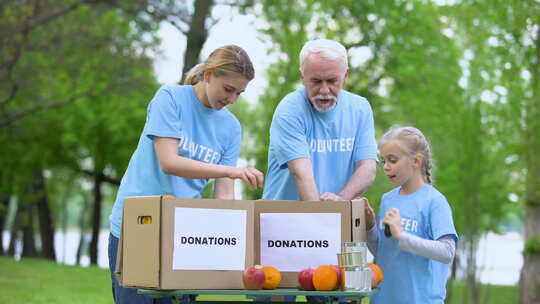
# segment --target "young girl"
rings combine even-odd
[[[225,199],[234,199],[234,179],[242,179],[250,188],[263,187],[263,174],[255,168],[237,168],[236,163],[239,155],[241,138],[241,127],[237,119],[224,107],[234,103],[245,89],[249,81],[254,78],[254,69],[246,52],[238,46],[230,45],[215,49],[205,62],[196,66],[189,72],[183,85],[166,85],[160,88],[148,106],[146,122],[137,147],[130,161],[120,185],[110,218],[111,232],[109,239],[109,263],[113,288],[113,294],[116,303],[152,303],[152,299],[137,294],[136,289],[120,287],[114,276],[118,241],[121,231],[122,214],[124,198],[131,196],[163,195],[168,194],[184,198],[198,198],[210,178],[215,178],[214,198]]]
[[[384,276],[379,292],[375,293],[371,301],[375,304],[382,303],[444,303],[446,293],[445,285],[449,275],[450,265],[455,255],[455,245],[458,238],[453,222],[451,209],[444,195],[432,186],[432,158],[428,141],[418,129],[411,127],[391,128],[382,138],[379,144],[379,149],[384,167],[384,173],[396,187],[382,196],[379,217],[375,226],[375,215],[372,208],[368,205],[367,212],[368,246],[378,264],[382,269]],[[385,225],[389,227],[391,236],[384,235]]]

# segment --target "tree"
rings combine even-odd
[[[78,140],[81,129],[69,129],[65,121],[73,117],[83,120],[88,126],[88,121],[84,121],[84,110],[80,112],[64,111],[63,107],[82,104],[94,105],[95,100],[111,101],[115,98],[119,103],[124,101],[116,96],[138,100],[133,93],[132,87],[154,89],[151,64],[147,54],[148,49],[156,40],[140,40],[141,32],[136,32],[132,24],[132,19],[121,11],[115,11],[106,6],[97,5],[92,7],[80,4],[62,14],[53,13],[63,4],[52,1],[45,4],[37,1],[14,6],[2,11],[8,22],[2,25],[2,30],[19,23],[23,25],[39,23],[24,31],[24,42],[10,41],[15,47],[15,51],[2,53],[9,59],[0,74],[8,78],[11,90],[2,104],[3,141],[12,154],[5,154],[7,161],[15,155],[24,156],[9,160],[16,166],[3,167],[3,170],[10,169],[6,174],[23,174],[28,171],[34,172],[35,179],[19,179],[29,185],[29,194],[38,195],[36,201],[40,207],[39,214],[44,256],[54,259],[52,218],[46,193],[46,185],[42,170],[61,166],[68,167],[81,173],[85,172],[78,166],[81,159],[58,156],[69,156],[68,149],[72,147],[76,156],[85,148],[69,146],[71,138]],[[103,173],[108,161],[98,162],[100,171],[91,172],[99,181],[108,180]],[[99,205],[100,197],[96,195],[95,213],[101,218]],[[28,210],[34,207],[29,195],[28,200],[22,201]],[[28,220],[23,221],[24,227],[32,227],[32,217],[25,216]],[[37,22],[45,15],[51,17],[45,22]],[[94,230],[99,231],[99,220],[94,222]],[[108,104],[115,109],[122,109],[113,103]],[[95,138],[105,138],[103,134],[98,134]],[[57,111],[42,111],[53,108]],[[101,154],[96,159],[105,159]],[[20,14],[29,18],[18,18]],[[43,125],[50,127],[45,131]],[[138,112],[126,111],[130,114]]]
[[[505,164],[513,175],[506,181],[513,186],[513,193],[517,194],[525,208],[525,216],[524,235],[525,239],[524,262],[520,277],[520,303],[536,303],[540,301],[540,239],[540,158],[537,152],[540,148],[540,119],[540,83],[539,79],[540,67],[540,7],[536,1],[513,1],[507,2],[480,1],[473,3],[464,3],[456,6],[456,13],[460,28],[467,32],[467,36],[474,58],[479,58],[471,69],[478,70],[481,75],[474,80],[472,85],[481,88],[477,98],[482,99],[490,103],[498,119],[492,123],[492,129],[498,139],[497,143],[505,155]]]
[[[98,234],[102,224],[104,195],[110,195],[110,185],[118,185],[142,128],[146,106],[157,86],[153,77],[149,54],[157,43],[156,32],[162,21],[170,22],[189,36],[187,57],[197,61],[209,28],[213,1],[196,1],[193,8],[187,2],[170,0],[142,0],[126,2],[94,1],[74,1],[67,4],[63,1],[7,1],[0,6],[0,20],[1,43],[8,46],[0,51],[0,142],[9,143],[9,148],[0,152],[10,166],[3,167],[5,175],[16,174],[21,167],[36,172],[36,177],[41,176],[46,169],[63,175],[67,170],[75,173],[75,180],[89,180],[92,184],[92,239],[89,246],[91,263],[96,264]],[[52,242],[53,224],[49,209],[41,208],[45,215],[39,214],[46,223],[39,231],[48,231],[46,239]],[[39,183],[24,179],[30,185],[39,185],[39,189],[32,188],[32,192],[42,193],[44,198],[59,199],[47,195],[46,179],[38,179]],[[1,189],[6,196],[18,197],[7,185]],[[17,222],[26,225],[28,216],[17,216]],[[9,160],[13,155],[25,155],[24,159]],[[4,222],[5,216],[0,209],[0,217]],[[20,225],[14,225],[14,236]],[[22,213],[27,209],[18,208]]]

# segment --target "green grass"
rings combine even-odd
[[[40,259],[24,259],[16,262],[13,258],[0,256],[0,303],[5,304],[17,303],[36,304],[47,303],[64,304],[108,304],[113,303],[111,292],[111,286],[109,270],[96,267],[67,266]],[[481,285],[482,296],[480,303],[500,304],[517,303],[519,290],[517,286],[507,286]],[[452,304],[463,303],[463,294],[466,286],[461,282],[456,282],[453,287]],[[224,300],[245,301],[246,297],[240,296],[201,296],[198,300],[213,301]],[[364,299],[363,304],[369,303],[368,299]]]
[[[53,262],[40,259],[24,259],[17,261],[8,257],[0,257],[0,303],[15,303],[46,304],[53,303],[86,304],[108,304],[112,303],[110,276],[108,270],[95,267],[81,268],[83,267],[61,265]]]
[[[502,304],[518,303],[519,293],[519,288],[516,286],[483,285],[482,285],[480,288],[481,297],[480,298],[479,303]],[[453,293],[452,298],[452,304],[471,303],[473,302],[469,299],[466,303],[463,297],[463,293],[465,292],[465,286],[463,282],[454,282],[452,289]]]

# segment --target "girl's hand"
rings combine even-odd
[[[398,240],[400,239],[401,232],[403,231],[401,224],[401,219],[399,210],[394,208],[391,208],[385,215],[382,222],[389,225],[391,231],[392,237]]]
[[[244,181],[250,189],[262,188],[264,184],[264,175],[258,170],[254,168],[243,168],[231,167],[228,177],[234,179],[240,179]]]
[[[375,224],[376,220],[376,215],[368,200],[366,199],[365,211],[366,225],[366,229],[368,230],[372,229]]]

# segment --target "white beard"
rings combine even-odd
[[[337,104],[337,98],[331,95],[318,95],[314,97],[313,96],[312,103],[313,105],[317,111],[322,112],[328,112],[334,109]],[[331,102],[327,103],[321,103],[320,100],[331,100]]]

